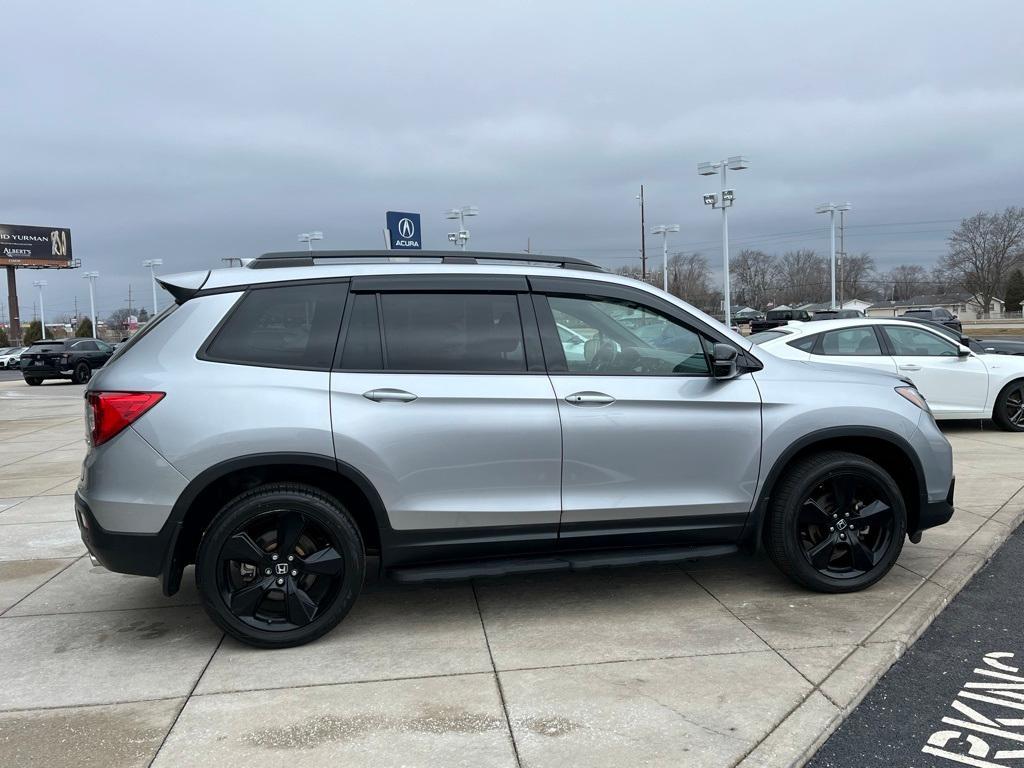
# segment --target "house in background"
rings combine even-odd
[[[919,295],[905,300],[876,302],[865,311],[868,317],[892,317],[899,316],[911,309],[924,309],[936,307],[945,309],[964,320],[982,319],[985,311],[978,296],[963,292],[954,294],[938,295]],[[1005,310],[1004,301],[994,297],[988,312],[991,319],[1003,319]]]

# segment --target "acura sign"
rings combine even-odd
[[[409,249],[421,249],[420,214],[403,212],[387,211],[386,216],[386,226],[388,234],[388,242],[389,248],[394,250]]]
[[[60,228],[0,224],[0,266],[56,267],[65,268],[72,265],[72,250],[70,229]]]

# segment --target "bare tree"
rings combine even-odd
[[[669,291],[680,298],[707,312],[716,309],[712,304],[711,296],[713,292],[710,283],[710,269],[707,259],[699,253],[686,254],[678,253],[670,257],[668,266],[669,284]]]
[[[958,290],[957,280],[951,273],[940,265],[936,265],[931,269],[929,277],[930,287],[930,292],[940,295],[945,295],[953,293]]]
[[[815,302],[823,301],[830,296],[830,266],[827,258],[816,255],[815,251],[808,249],[786,252],[779,261],[779,298],[786,303]]]
[[[919,265],[901,264],[891,270],[881,278],[888,293],[888,298],[895,300],[905,300],[928,291],[931,286],[927,270]]]
[[[873,282],[875,271],[874,260],[867,252],[855,255],[848,255],[843,261],[839,274],[841,289],[839,293],[846,300],[861,297]]]
[[[732,289],[736,302],[746,304],[756,309],[764,309],[775,297],[779,283],[779,271],[776,257],[759,250],[744,249],[730,263],[730,274],[732,282]]]
[[[984,316],[988,317],[992,299],[1000,294],[1011,271],[1024,262],[1024,209],[1009,206],[1001,213],[989,214],[981,212],[963,221],[949,237],[949,250],[940,263],[942,267],[954,275],[962,288],[979,298],[984,309]]]

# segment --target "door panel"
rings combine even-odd
[[[752,377],[744,376],[722,383],[706,377],[578,376],[552,375],[562,425],[564,461],[562,499],[562,528],[568,531],[574,524],[603,522],[610,528],[657,519],[668,526],[682,518],[720,517],[729,524],[742,525],[751,506],[757,480],[760,451],[760,399]],[[602,393],[615,401],[609,404],[590,403],[572,404],[565,399],[577,393]]]
[[[561,440],[557,410],[549,380],[545,375],[360,373],[334,371],[331,376],[331,409],[337,458],[360,469],[377,490],[395,530],[463,528],[551,524],[552,534],[560,516]]]
[[[974,354],[964,357],[957,356],[959,346],[950,340],[929,330],[912,326],[898,327],[885,325],[883,329],[894,355],[899,373],[911,379],[925,397],[936,416],[960,416],[971,417],[984,415],[988,388],[988,372],[984,363]]]

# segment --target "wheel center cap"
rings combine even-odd
[[[844,519],[839,519],[836,523],[836,529],[839,531],[844,531],[848,526],[848,522]]]
[[[275,573],[282,576],[287,574],[289,570],[289,566],[285,563],[275,563]]]

